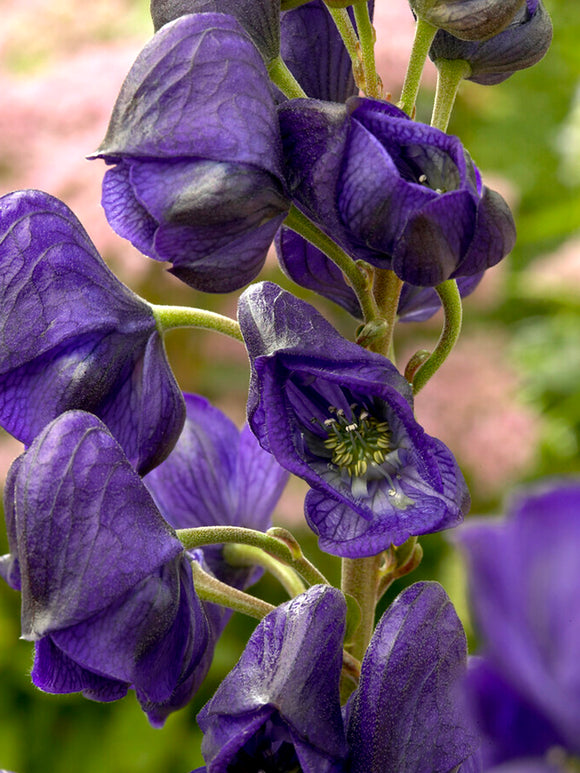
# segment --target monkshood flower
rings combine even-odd
[[[457,541],[467,553],[474,620],[482,643],[482,657],[474,662],[466,685],[483,738],[481,750],[483,770],[512,771],[543,771],[576,769],[566,767],[566,756],[580,758],[580,661],[577,654],[580,637],[580,561],[580,482],[555,480],[526,489],[512,502],[505,520],[484,519],[471,522],[457,533]]]
[[[305,514],[310,527],[318,534],[321,549],[337,555],[356,557],[378,554],[391,544],[401,545],[409,536],[433,532],[459,524],[470,503],[465,482],[450,451],[442,442],[425,434],[413,417],[411,386],[387,359],[344,339],[314,308],[271,283],[259,283],[245,290],[239,301],[239,319],[251,362],[251,377],[248,402],[248,422],[263,448],[273,454],[283,467],[307,481],[312,486],[305,499]]]
[[[120,282],[105,265],[79,221],[64,203],[41,191],[28,190],[9,194],[0,199],[0,425],[28,446],[47,423],[66,410],[79,408],[96,414],[105,422],[139,472],[143,474],[167,457],[182,428],[185,411],[181,393],[168,364],[162,340],[150,307]]]
[[[505,80],[515,72],[532,66],[541,60],[551,44],[553,30],[550,17],[540,0],[526,0],[507,28],[489,40],[477,42],[468,42],[441,30],[436,34],[428,55],[436,64],[438,60],[463,60],[469,63],[471,71],[465,78],[483,85],[495,85]]]
[[[380,268],[391,269],[403,280],[417,286],[434,286],[447,279],[477,274],[497,263],[510,251],[515,242],[515,228],[512,216],[503,198],[482,184],[479,173],[458,139],[432,127],[411,121],[408,116],[390,103],[356,97],[348,100],[346,106],[314,100],[292,100],[278,107],[290,186],[296,204],[354,258],[360,258]]]
[[[280,0],[151,0],[150,10],[156,32],[166,24],[184,15],[195,13],[219,13],[228,14],[235,17],[252,39],[267,64],[276,58],[280,52]]]
[[[342,664],[342,648],[345,626],[346,605],[342,594],[335,588],[319,585],[280,606],[263,619],[253,633],[239,661],[197,717],[204,734],[202,753],[207,766],[199,771],[241,773],[262,770],[280,773],[338,773],[343,771],[347,750],[339,697],[339,681]]]
[[[289,476],[271,455],[262,450],[247,425],[240,431],[228,417],[201,396],[185,394],[186,420],[181,436],[168,459],[145,477],[144,481],[165,519],[174,527],[180,529],[207,526],[239,526],[265,531],[272,526],[271,516]],[[242,590],[257,582],[263,571],[257,568],[234,567],[224,560],[222,545],[210,545],[195,552],[201,557],[205,569],[223,582]],[[211,663],[215,644],[232,613],[226,608],[202,601],[210,626],[211,644],[205,651],[203,662],[196,670],[196,677],[200,685]]]
[[[210,292],[227,292],[240,288],[256,277],[264,263],[268,248],[289,207],[284,185],[280,136],[271,84],[264,62],[251,39],[234,17],[223,14],[201,14],[184,15],[163,26],[141,52],[122,86],[104,142],[93,156],[114,165],[104,176],[102,202],[111,227],[151,258],[172,262],[171,272],[194,288]]]
[[[463,40],[484,40],[501,32],[513,19],[525,0],[408,0],[411,8],[417,17],[436,27],[446,31]]]
[[[257,627],[241,658],[197,718],[205,734],[201,749],[207,764],[195,773],[266,771],[316,773],[386,773],[429,773],[453,770],[474,751],[474,737],[457,692],[466,665],[466,640],[461,624],[444,590],[436,583],[418,583],[403,591],[380,620],[362,664],[360,685],[345,709],[346,745],[339,701],[339,686],[346,605],[341,593],[332,587],[316,586],[270,613]]]
[[[131,686],[153,725],[162,725],[166,715],[189,700],[191,694],[183,694],[208,644],[208,626],[202,606],[194,590],[190,565],[175,532],[164,520],[139,477],[106,427],[95,416],[81,411],[69,411],[51,422],[12,466],[4,495],[10,554],[0,560],[0,571],[9,584],[22,592],[22,638],[36,642],[32,681],[42,690],[53,693],[81,692],[90,699],[105,701],[119,699]]]
[[[433,581],[414,584],[401,593],[383,615],[375,631],[362,663],[360,685],[348,704],[347,736],[351,762],[350,773],[433,773],[437,771],[449,773],[474,752],[478,741],[464,708],[460,689],[467,662],[467,649],[465,633],[450,600],[441,586]]]
[[[291,229],[281,226],[275,239],[275,244],[279,263],[285,274],[299,285],[315,292],[331,300],[357,318],[363,320],[363,313],[356,295],[352,288],[345,280],[344,274],[324,253]],[[441,308],[441,301],[436,291],[429,287],[419,287],[404,282],[399,298],[397,312],[399,322],[416,322],[428,320]],[[463,298],[474,291],[483,277],[483,273],[457,278],[458,289]]]

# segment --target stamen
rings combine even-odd
[[[330,405],[328,411],[336,417],[324,421],[323,425],[327,433],[327,437],[323,442],[324,447],[332,453],[331,462],[345,472],[352,478],[363,478],[367,474],[369,467],[376,468],[384,462],[390,447],[390,431],[388,423],[373,416],[365,409],[354,404],[349,407],[351,415],[347,418],[344,410]]]

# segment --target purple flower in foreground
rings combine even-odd
[[[505,80],[515,72],[532,66],[541,60],[549,48],[552,38],[552,24],[548,13],[540,0],[526,0],[507,28],[489,40],[473,42],[461,40],[442,30],[437,33],[428,54],[433,61],[462,59],[470,64],[471,72],[465,79],[484,85],[495,85]]]
[[[327,586],[313,586],[307,592],[280,606],[261,621],[251,637],[239,661],[197,717],[204,734],[202,749],[208,773],[247,773],[252,770],[275,771],[279,773],[342,773],[346,756],[346,743],[339,699],[339,680],[342,664],[342,646],[345,627],[346,604],[339,590]]]
[[[288,478],[288,473],[280,467],[271,455],[262,450],[247,425],[240,432],[230,419],[203,397],[185,394],[186,419],[183,431],[171,455],[145,478],[144,482],[166,520],[177,529],[224,525],[240,526],[265,531],[272,526],[271,516]],[[260,578],[262,569],[235,567],[224,561],[222,545],[212,545],[195,552],[196,557],[201,555],[205,569],[223,582],[240,589],[246,589]],[[202,665],[196,669],[197,681],[201,683],[211,663],[215,644],[231,615],[231,610],[208,602],[202,602],[211,627],[212,643],[206,650]]]
[[[321,548],[330,553],[352,557],[373,555],[405,541],[409,536],[433,532],[459,524],[470,502],[465,483],[452,455],[443,443],[425,434],[413,417],[411,387],[388,360],[344,339],[314,308],[271,283],[255,284],[240,297],[239,318],[251,361],[251,378],[248,405],[248,422],[263,448],[272,453],[283,467],[307,481],[312,488],[305,500],[306,517],[311,528],[318,534]]]
[[[28,445],[45,425],[64,411],[77,408],[95,413],[106,423],[139,473],[146,472],[165,458],[180,434],[185,412],[181,393],[170,369],[152,311],[149,306],[128,289],[108,270],[79,221],[65,204],[45,193],[29,190],[6,195],[0,199],[0,424],[19,440]]]
[[[70,411],[50,423],[11,468],[5,492],[5,508],[10,554],[0,560],[0,572],[12,587],[22,591],[22,637],[35,642],[35,659],[31,680],[44,691],[55,693],[81,692],[90,699],[105,701],[119,699],[132,687],[153,725],[161,725],[168,713],[189,701],[195,670],[208,644],[208,627],[204,612],[194,590],[190,565],[173,529],[164,521],[143,483],[108,430],[95,416],[79,411]]]
[[[341,773],[348,770],[354,773],[449,773],[474,751],[474,737],[456,692],[466,664],[466,642],[461,624],[446,594],[438,583],[418,583],[404,591],[384,614],[374,634],[362,664],[360,685],[344,711],[347,739],[345,744],[339,697],[339,686],[346,605],[340,591],[327,586],[316,586],[270,613],[257,627],[238,663],[197,718],[205,734],[202,746],[207,773],[262,771],[281,773]]]
[[[352,288],[345,280],[344,274],[325,254],[298,234],[283,225],[276,236],[275,243],[279,262],[283,271],[300,286],[307,288],[333,301],[355,317],[362,320],[363,314],[355,293]],[[404,282],[399,299],[397,313],[400,322],[418,322],[431,318],[441,307],[441,302],[435,289],[430,287],[418,287]],[[457,283],[461,296],[465,297],[475,290],[483,276],[483,272],[470,276],[457,278]]]
[[[443,588],[435,582],[415,583],[401,593],[384,614],[377,626],[362,663],[360,686],[349,702],[347,734],[351,759],[350,773],[384,773],[389,770],[401,773],[448,773],[475,751],[477,740],[461,703],[460,686],[466,668],[467,650],[465,634],[453,606]]]
[[[279,107],[279,111],[290,189],[297,205],[355,259],[363,259],[376,267],[391,269],[403,280],[417,286],[434,286],[447,279],[477,274],[497,263],[511,250],[515,241],[515,227],[509,208],[501,196],[483,185],[478,172],[458,139],[426,125],[414,122],[391,103],[352,97],[345,106],[314,100],[291,100]]]
[[[194,288],[210,292],[226,292],[240,288],[256,277],[264,263],[268,248],[290,205],[285,193],[280,136],[271,84],[262,58],[245,31],[234,17],[218,13],[185,15],[163,26],[141,53],[127,77],[115,106],[104,142],[94,155],[115,166],[106,173],[103,184],[103,206],[111,226],[149,257],[174,263],[171,272]]]
[[[473,520],[458,533],[457,540],[467,554],[470,572],[470,590],[475,622],[482,642],[483,656],[473,664],[467,683],[468,690],[483,737],[482,753],[484,771],[514,760],[505,770],[535,770],[533,762],[526,768],[527,760],[535,757],[540,770],[558,769],[554,756],[580,755],[580,661],[577,654],[580,637],[580,561],[580,483],[573,481],[557,481],[528,489],[512,502],[506,520]]]

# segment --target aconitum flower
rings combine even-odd
[[[41,191],[27,190],[6,195],[0,199],[0,425],[28,446],[47,423],[66,410],[79,408],[94,413],[106,423],[139,473],[145,473],[165,458],[178,438],[185,415],[182,395],[170,369],[152,309],[126,287],[107,268],[79,221],[64,203]]]
[[[285,773],[300,770],[304,773],[342,773],[347,750],[339,697],[339,681],[342,664],[342,648],[345,626],[346,605],[342,594],[335,588],[319,585],[278,607],[261,621],[249,640],[239,661],[198,716],[198,722],[204,733],[202,748],[207,773],[222,771],[276,770]]]
[[[511,21],[525,0],[408,0],[415,15],[422,20],[463,40],[484,40],[500,33]]]
[[[438,440],[427,435],[414,419],[411,387],[388,360],[344,339],[314,308],[271,283],[259,283],[247,289],[239,300],[239,319],[251,362],[251,378],[248,403],[248,422],[263,448],[273,454],[282,466],[307,481],[312,486],[305,499],[305,512],[309,525],[318,534],[321,549],[338,555],[356,557],[378,554],[392,544],[401,545],[409,536],[433,532],[459,524],[470,503],[465,482],[449,449]]]
[[[482,657],[474,662],[467,682],[468,696],[474,708],[476,721],[483,735],[482,744],[483,770],[494,769],[512,771],[560,769],[556,760],[580,756],[580,661],[577,654],[580,637],[580,561],[580,485],[577,481],[555,480],[525,490],[512,502],[505,519],[474,520],[457,533],[457,540],[467,554],[474,621],[482,644]]]
[[[509,208],[502,197],[482,184],[479,173],[458,139],[434,128],[411,121],[407,115],[393,105],[385,102],[356,97],[348,100],[346,106],[313,100],[292,100],[280,106],[279,110],[290,189],[297,205],[354,258],[362,259],[379,268],[391,269],[403,280],[417,286],[434,286],[447,279],[477,274],[500,261],[514,247],[515,227]]]
[[[192,287],[209,292],[226,292],[240,288],[256,277],[264,263],[269,246],[290,205],[285,193],[280,135],[271,83],[264,63],[253,42],[233,16],[209,13],[182,16],[162,27],[140,54],[121,89],[105,139],[94,156],[114,165],[104,176],[102,202],[111,227],[151,258],[172,262],[171,272]]]
[[[548,13],[540,0],[526,0],[506,29],[488,40],[473,42],[461,40],[448,32],[441,30],[436,34],[428,55],[436,64],[438,60],[465,60],[470,66],[470,73],[465,79],[484,85],[495,85],[505,80],[515,72],[533,66],[542,59],[551,44],[552,36],[552,24]]]
[[[187,688],[208,643],[208,623],[193,586],[191,570],[185,553],[171,526],[163,519],[142,482],[114,438],[98,418],[82,411],[68,411],[50,423],[12,466],[4,495],[10,555],[2,557],[0,571],[12,587],[22,591],[22,638],[36,642],[32,681],[44,691],[55,693],[81,692],[94,700],[108,701],[121,698],[131,686],[153,724],[161,725],[166,715],[190,700]]]

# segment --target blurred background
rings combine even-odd
[[[580,51],[580,8],[568,0],[543,0],[554,21],[554,42],[543,62],[492,88],[463,83],[449,129],[463,140],[489,187],[499,190],[512,206],[518,227],[518,242],[511,257],[489,272],[479,289],[465,302],[464,332],[452,356],[416,400],[417,416],[429,433],[443,439],[456,455],[473,492],[473,514],[499,513],[511,488],[546,475],[574,474],[580,471]],[[146,0],[91,0],[90,9],[72,0],[0,0],[0,195],[21,188],[40,188],[62,199],[75,211],[106,261],[123,282],[150,301],[203,306],[234,316],[236,296],[201,296],[172,278],[160,265],[144,257],[111,231],[99,205],[103,163],[84,159],[102,140],[117,91],[137,54],[153,33]],[[195,715],[236,660],[254,624],[236,615],[222,639],[208,680],[190,707],[171,716],[162,730],[151,729],[132,695],[115,704],[95,704],[76,696],[46,696],[30,685],[32,646],[19,640],[19,595],[0,584],[0,768],[21,773],[81,771],[85,773],[186,773],[202,763]],[[244,415],[248,375],[245,352],[235,341],[205,331],[172,331],[166,341],[170,359],[183,390],[204,394],[241,425]],[[379,40],[379,70],[386,90],[398,99],[414,28],[406,0],[377,3],[376,27]],[[426,555],[422,565],[407,581],[439,578],[455,601],[472,641],[461,560],[442,534],[421,539]],[[319,557],[314,538],[303,525],[301,481],[291,481],[274,518],[291,529],[331,579],[338,581],[338,565],[331,557]],[[398,326],[397,347],[400,367],[417,348],[431,348],[442,324],[438,316],[429,323]],[[418,119],[429,122],[435,79],[433,67],[427,68],[418,106]],[[0,431],[0,484],[21,446]],[[354,322],[334,306],[311,299],[350,338],[354,333]],[[285,600],[274,584],[263,579],[255,592],[275,603]],[[280,273],[272,256],[262,276],[297,291]],[[400,580],[382,606],[404,586]],[[7,551],[4,533],[0,535],[0,554]]]

